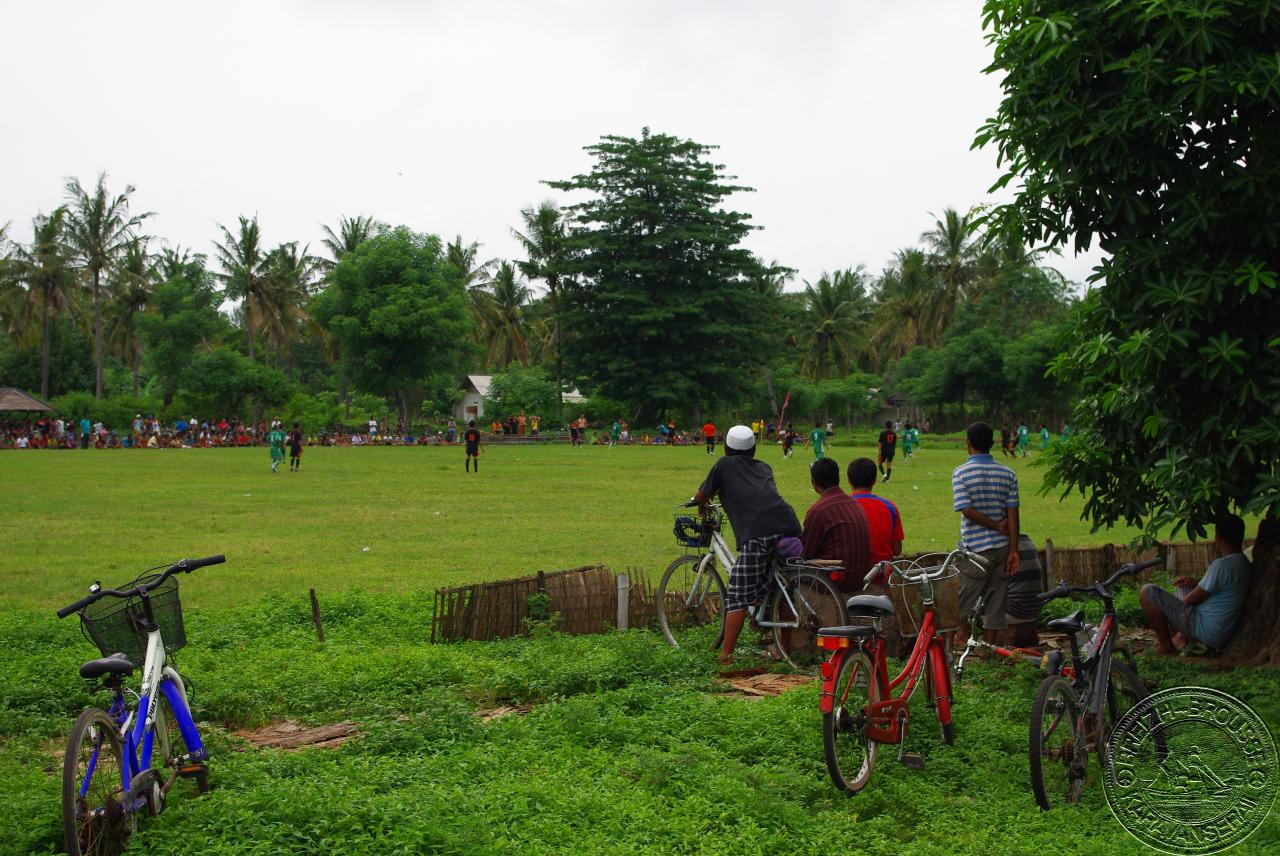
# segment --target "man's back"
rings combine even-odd
[[[1251,575],[1250,563],[1241,552],[1219,558],[1210,564],[1198,587],[1209,593],[1209,597],[1194,607],[1194,636],[1207,645],[1220,649],[1226,646],[1237,623],[1250,587]]]
[[[801,531],[799,521],[794,511],[778,492],[771,468],[765,463],[743,455],[727,455],[718,459],[711,469],[699,490],[705,496],[719,495],[733,529],[736,542],[740,545],[751,539],[773,535],[799,535]]]
[[[870,527],[861,505],[836,486],[823,492],[816,503],[806,513],[802,535],[803,555],[810,559],[838,559],[846,569],[840,588],[846,591],[860,591],[863,580],[872,563]]]
[[[872,563],[888,560],[896,555],[895,544],[899,544],[905,539],[900,513],[896,505],[887,499],[877,495],[868,490],[855,490],[851,498],[858,503],[868,522]]]
[[[1017,475],[1008,467],[996,461],[990,454],[972,454],[969,459],[954,470],[952,478],[953,509],[959,511],[971,507],[996,521],[1006,519],[1006,509],[1019,505]],[[961,515],[961,539],[964,546],[972,550],[984,550],[1002,546],[1008,543],[1008,536],[987,528]]]

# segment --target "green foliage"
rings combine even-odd
[[[343,255],[332,273],[323,321],[336,335],[343,364],[348,376],[364,391],[404,396],[405,390],[432,371],[441,371],[458,366],[459,344],[471,328],[463,286],[451,277],[444,263],[440,241],[436,237],[414,233],[406,227],[398,227],[378,234]]]
[[[225,347],[218,347],[206,353],[197,354],[187,371],[183,385],[187,400],[201,412],[218,414],[222,416],[239,415],[244,404],[251,396],[264,405],[275,406],[288,401],[292,390],[288,380],[279,371],[253,361],[237,352]]]
[[[135,417],[139,414],[149,415],[160,412],[159,402],[149,397],[113,396],[97,399],[89,391],[78,391],[54,398],[50,403],[62,419],[76,422],[75,431],[79,430],[78,421],[86,416],[91,421],[101,421],[107,429],[117,432],[128,432]]]
[[[146,362],[158,391],[166,405],[173,399],[196,357],[195,346],[207,341],[227,327],[227,323],[218,311],[219,295],[213,290],[211,278],[204,268],[203,256],[176,261],[166,281],[160,284],[150,296],[148,309],[137,320],[140,336],[145,348]]]
[[[522,411],[529,415],[536,414],[548,416],[556,412],[559,402],[559,392],[553,379],[542,369],[513,367],[492,377],[484,409],[486,413],[499,418],[516,414]]]
[[[1109,256],[1095,274],[1100,283],[1077,311],[1068,349],[1053,365],[1056,376],[1079,390],[1072,420],[1079,430],[1055,455],[1050,484],[1086,493],[1085,513],[1097,527],[1124,520],[1153,532],[1168,525],[1200,538],[1216,515],[1229,506],[1259,513],[1280,507],[1280,351],[1275,346],[1280,310],[1274,289],[1280,264],[1280,230],[1271,201],[1280,196],[1280,173],[1274,167],[1280,128],[1280,78],[1275,47],[1280,20],[1272,3],[1255,0],[1217,0],[1154,4],[1139,0],[1040,3],[988,0],[984,17],[996,55],[989,71],[1003,76],[1004,101],[974,143],[995,145],[1007,170],[997,186],[1016,185],[1015,201],[994,210],[992,223],[1027,240],[1088,247],[1095,241]]]
[[[646,127],[639,139],[610,135],[586,149],[596,161],[590,173],[548,183],[559,190],[588,192],[591,198],[566,209],[575,218],[568,241],[576,255],[567,267],[562,324],[574,333],[560,344],[574,374],[586,380],[588,388],[641,409],[641,422],[654,415],[685,412],[694,401],[710,406],[731,400],[732,392],[745,384],[749,367],[743,348],[761,333],[762,310],[750,280],[759,273],[759,264],[740,244],[750,230],[748,215],[719,207],[728,195],[749,189],[726,183],[722,166],[706,161],[712,147],[664,134],[650,134]]]
[[[70,318],[51,319],[49,326],[49,394],[53,396],[80,389],[93,389],[94,367],[92,343]],[[0,344],[0,384],[36,391],[41,389],[42,350],[40,342],[24,347],[16,347]]]

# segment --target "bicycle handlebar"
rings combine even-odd
[[[1060,582],[1054,589],[1035,595],[1037,601],[1044,602],[1072,594],[1090,594],[1103,597],[1109,588],[1119,579],[1124,576],[1139,573],[1150,568],[1163,564],[1165,560],[1161,556],[1140,563],[1132,563],[1124,565],[1104,581],[1099,581],[1090,586],[1070,586],[1064,582]]]
[[[947,554],[942,563],[934,568],[903,569],[895,567],[892,560],[884,560],[873,566],[864,579],[864,590],[873,584],[881,582],[883,576],[895,571],[905,579],[913,582],[938,579],[949,571],[957,558],[966,558],[984,569],[989,569],[990,563],[987,559],[976,553],[961,546]]]
[[[99,589],[69,605],[57,610],[57,617],[63,618],[80,611],[89,605],[104,597],[125,598],[143,594],[154,588],[175,573],[183,572],[187,573],[202,567],[225,563],[225,554],[218,555],[197,559],[182,559],[170,566],[156,580],[136,586],[127,590]]]

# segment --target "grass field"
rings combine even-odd
[[[209,739],[212,793],[202,798],[180,782],[166,814],[142,822],[133,850],[164,854],[668,853],[1075,854],[1134,851],[1094,780],[1080,805],[1039,812],[1027,786],[1027,715],[1039,676],[1033,669],[974,663],[956,693],[957,745],[943,748],[918,697],[909,748],[928,759],[924,771],[903,769],[885,751],[870,788],[854,798],[835,791],[826,776],[814,686],[764,700],[724,694],[705,630],[692,631],[676,651],[648,630],[580,637],[547,634],[495,643],[428,644],[432,587],[595,561],[658,570],[673,556],[670,507],[697,486],[710,461],[697,449],[561,447],[491,447],[478,477],[463,473],[460,449],[310,449],[301,474],[269,474],[265,450],[0,454],[7,506],[0,531],[0,748],[0,854],[55,853],[60,845],[60,752],[77,711],[102,701],[76,675],[77,664],[95,655],[72,620],[58,622],[50,609],[77,597],[93,578],[116,583],[168,558],[226,552],[230,562],[182,579],[189,645],[176,658],[194,687],[193,709]],[[954,449],[927,449],[882,489],[902,506],[910,550],[952,544],[958,524],[949,504],[949,472],[964,456]],[[1186,662],[1141,659],[1141,672],[1160,685],[1216,685],[1245,700],[1280,734],[1280,671],[1214,672]],[[289,718],[317,724],[354,719],[362,735],[336,752],[247,749],[231,730]],[[1040,472],[1019,461],[1027,529],[1062,545],[1098,541],[1077,518],[1079,504],[1036,495]],[[806,452],[786,462],[768,448],[781,488],[801,513],[809,503]],[[323,592],[328,642],[315,642],[304,590],[314,584]],[[1274,853],[1280,826],[1275,814],[1237,853]],[[531,713],[484,723],[475,711],[513,702],[534,705]],[[1138,615],[1132,590],[1118,601],[1126,625]],[[836,447],[832,456],[846,464],[852,450]]]
[[[306,450],[302,472],[270,474],[265,449],[14,452],[0,453],[0,473],[6,486],[5,512],[0,522],[0,608],[27,605],[56,607],[77,597],[91,580],[120,584],[146,568],[178,557],[225,553],[229,563],[206,575],[189,596],[192,605],[231,605],[271,592],[327,591],[356,585],[372,591],[412,591],[597,562],[649,570],[654,580],[677,551],[671,533],[673,506],[693,494],[712,460],[699,448],[524,446],[487,446],[480,475],[465,474],[461,448],[315,448]],[[901,506],[908,552],[949,547],[958,538],[958,517],[950,508],[950,472],[966,455],[952,446],[923,450],[877,489]],[[1065,546],[1131,539],[1128,529],[1091,534],[1079,517],[1080,500],[1039,496],[1042,473],[1032,459],[1013,461],[1021,482],[1024,531]],[[812,453],[799,448],[790,461],[770,446],[760,456],[773,466],[780,489],[801,516],[814,499],[807,476]],[[842,465],[873,450],[837,446],[831,454]]]

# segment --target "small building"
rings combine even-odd
[[[454,406],[454,418],[462,422],[482,418],[484,414],[484,400],[488,396],[492,375],[467,375],[461,385],[464,392],[463,398]]]

